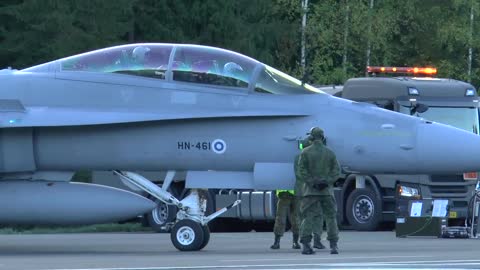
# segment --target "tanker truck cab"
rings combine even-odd
[[[430,77],[438,72],[433,68],[367,67],[368,73],[374,76],[361,78],[354,78],[347,80],[343,87],[341,94],[336,95],[353,101],[370,103],[385,109],[423,118],[427,120],[449,125],[477,134],[479,130],[478,96],[475,87],[468,83],[451,79]],[[394,222],[396,215],[400,214],[405,215],[408,208],[408,202],[413,199],[449,199],[449,224],[462,225],[467,215],[468,205],[468,200],[474,190],[478,176],[477,172],[460,172],[452,175],[356,175],[346,173],[340,181],[340,187],[337,191],[336,197],[339,202],[339,217],[342,223],[348,225],[357,230],[375,230],[382,222]],[[396,77],[382,77],[383,74],[396,74]],[[409,74],[409,76],[397,76],[400,74]]]

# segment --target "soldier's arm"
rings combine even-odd
[[[331,155],[329,171],[327,180],[329,184],[331,184],[335,183],[340,176],[340,167],[338,162],[335,156],[332,151]]]
[[[301,179],[305,182],[309,184],[313,184],[313,178],[309,171],[309,163],[308,156],[303,153],[300,156],[297,166],[298,166],[298,173]]]

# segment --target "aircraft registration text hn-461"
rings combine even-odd
[[[312,126],[318,126],[325,130],[329,147],[335,152],[344,171],[361,174],[374,173],[400,173],[404,174],[465,172],[480,171],[480,136],[463,130],[386,110],[370,105],[330,96],[271,67],[241,54],[218,48],[194,45],[152,43],[124,45],[88,52],[20,70],[0,70],[1,179],[0,184],[0,224],[82,224],[108,222],[129,218],[152,210],[157,205],[149,199],[130,192],[97,185],[70,182],[73,172],[80,170],[111,170],[131,186],[145,191],[155,198],[180,208],[175,220],[170,223],[172,243],[180,250],[198,250],[207,245],[210,236],[207,223],[240,201],[207,216],[205,199],[200,189],[227,188],[269,190],[294,188],[293,160],[298,151],[298,142]],[[185,186],[192,191],[181,201],[170,194],[167,189],[178,171],[186,172]],[[167,171],[163,184],[159,187],[133,171]]]

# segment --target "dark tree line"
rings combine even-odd
[[[298,77],[302,76],[300,67],[301,0],[75,0],[0,0],[0,68],[11,66],[18,69],[78,53],[109,46],[135,42],[162,42],[203,44],[227,48],[250,56]],[[364,76],[367,59],[367,48],[370,43],[370,65],[410,66],[433,65],[439,69],[439,76],[472,81],[477,87],[480,82],[480,28],[480,3],[475,0],[310,0],[307,13],[306,40],[306,79],[313,84],[341,84],[350,77]],[[471,72],[469,76],[469,51],[472,55]]]

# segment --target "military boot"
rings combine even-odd
[[[338,250],[337,242],[335,241],[330,241],[330,250],[331,248],[330,254],[337,254],[339,253]]]
[[[274,244],[269,248],[274,249],[279,249],[280,247],[280,240],[281,236],[277,235],[275,235]]]
[[[302,254],[307,255],[315,254],[315,252],[310,245],[310,243],[302,243],[303,247]]]
[[[317,249],[325,249],[325,247],[321,242],[321,237],[316,234],[314,234],[314,243],[313,247]]]
[[[299,238],[299,235],[297,234],[293,234],[293,240],[292,249],[299,249],[301,248],[298,242]]]

